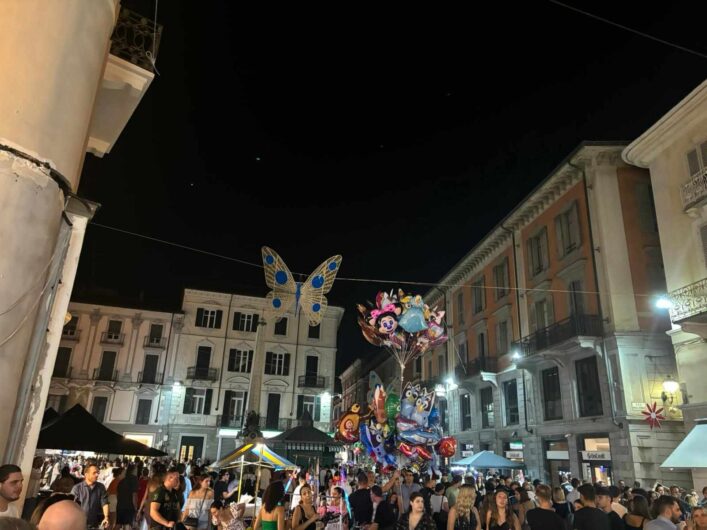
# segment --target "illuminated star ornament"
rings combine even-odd
[[[655,401],[652,406],[646,402],[646,410],[642,411],[642,414],[646,416],[645,419],[649,424],[651,428],[651,430],[655,427],[660,428],[661,426],[660,421],[664,420],[667,418],[661,414],[664,410],[662,407],[658,409]]]
[[[295,282],[292,274],[278,254],[274,250],[264,246],[262,252],[266,283],[272,290],[266,296],[269,312],[277,317],[283,315],[290,310],[294,310],[295,314],[301,309],[309,321],[310,326],[316,326],[320,324],[328,304],[325,294],[330,291],[342,261],[342,256],[338,255],[329,258],[313,271],[304,283]]]

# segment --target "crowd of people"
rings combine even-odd
[[[89,529],[120,530],[160,530],[167,528],[196,530],[340,530],[707,530],[707,486],[700,497],[696,492],[657,484],[646,490],[637,483],[628,488],[621,480],[615,485],[564,480],[555,488],[538,481],[519,480],[494,474],[421,476],[406,468],[387,477],[366,469],[323,469],[319,471],[271,472],[267,467],[245,466],[241,472],[228,468],[216,473],[200,462],[181,464],[173,461],[126,459],[110,461],[78,458],[36,461],[29,482],[25,516],[13,502],[19,498],[25,481],[19,466],[0,465],[0,529],[78,530]],[[262,499],[256,512],[246,513],[247,503],[257,495]]]

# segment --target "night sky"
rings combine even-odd
[[[159,3],[158,22],[165,26],[157,61],[158,75],[110,154],[103,159],[87,156],[78,195],[103,204],[94,222],[257,263],[262,245],[274,247],[293,271],[308,274],[324,259],[339,252],[344,258],[339,278],[327,298],[347,309],[339,338],[339,373],[356,357],[382,352],[366,345],[355,324],[355,303],[373,299],[378,289],[398,287],[397,281],[436,282],[583,140],[633,140],[706,78],[707,59],[648,39],[549,2],[471,4],[459,11],[427,4],[418,10],[401,7],[395,15],[354,3],[346,9],[275,8],[258,14],[246,12],[234,1]],[[74,300],[178,311],[184,287],[259,295],[267,293],[261,269],[89,225],[74,290]],[[570,5],[706,55],[704,26],[707,10],[696,3],[583,2]],[[152,18],[155,2],[146,0],[123,0],[122,5]],[[393,280],[387,284],[348,281],[343,278]]]

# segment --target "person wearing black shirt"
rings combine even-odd
[[[594,486],[590,484],[583,484],[578,490],[583,507],[575,512],[573,530],[611,530],[609,519],[606,513],[596,507],[595,503],[596,497],[596,492]]]
[[[174,528],[179,520],[181,515],[181,495],[178,490],[180,483],[180,476],[179,471],[175,468],[170,468],[167,472],[163,484],[151,494],[150,516],[151,520],[150,529]]]
[[[375,485],[371,489],[371,496],[375,509],[374,508],[373,524],[369,530],[392,530],[397,522],[397,517],[392,505],[383,497],[383,492],[380,486]]]
[[[349,502],[353,514],[353,518],[356,524],[360,526],[371,523],[373,515],[373,503],[368,485],[368,479],[365,473],[360,472],[358,476],[358,489],[349,496]]]
[[[431,498],[434,494],[434,490],[436,483],[436,479],[428,475],[423,475],[423,486],[420,491],[423,496],[424,506],[425,504],[425,510],[428,515],[432,516]]]
[[[621,518],[612,508],[612,499],[611,490],[606,487],[595,487],[596,499],[596,503],[599,509],[600,509],[606,514],[609,521],[611,530],[625,530],[625,523]]]
[[[554,512],[552,504],[552,493],[550,487],[546,485],[540,484],[535,491],[536,497],[539,507],[531,509],[526,513],[526,520],[531,530],[566,530],[565,522],[558,514]]]

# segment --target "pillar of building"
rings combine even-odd
[[[110,39],[116,16],[117,0],[68,0],[58,3],[39,0],[11,0],[0,3],[0,61],[6,74],[0,77],[0,185],[0,302],[0,373],[4,375],[0,395],[3,405],[0,412],[0,451],[4,462],[16,462],[29,475],[29,467],[25,465],[21,439],[30,444],[36,425],[19,422],[37,405],[29,396],[38,393],[46,399],[50,376],[38,380],[47,352],[47,327],[52,325],[51,312],[60,313],[62,308],[56,304],[58,280],[74,282],[64,274],[63,265],[76,248],[70,246],[77,241],[66,208],[71,193],[77,190],[94,104],[109,48]],[[65,314],[68,302],[63,307]]]

